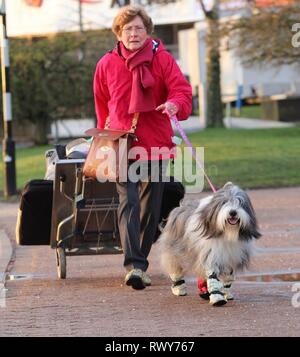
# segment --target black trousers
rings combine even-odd
[[[150,252],[159,221],[164,185],[162,178],[166,168],[167,160],[157,162],[158,164],[154,170],[159,170],[159,182],[155,182],[151,181],[151,173],[150,164],[147,163],[148,169],[148,173],[147,177],[143,176],[143,179],[136,182],[128,178],[127,182],[117,182],[117,189],[119,196],[118,221],[120,237],[124,255],[124,266],[128,271],[134,268],[146,271],[149,264],[147,258]]]

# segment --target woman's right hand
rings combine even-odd
[[[167,112],[172,116],[176,115],[178,111],[178,110],[177,106],[174,103],[170,102],[165,102],[157,107],[156,110],[158,111],[162,110]]]

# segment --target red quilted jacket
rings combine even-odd
[[[117,46],[114,50],[108,53],[101,58],[97,65],[94,78],[94,93],[96,113],[98,122],[97,127],[103,129],[107,117],[110,116],[110,128],[124,130],[129,130],[131,126],[133,114],[128,114],[132,81],[132,75],[126,67],[124,58],[120,57]],[[155,84],[153,89],[156,107],[168,101],[173,102],[179,109],[177,116],[179,120],[184,120],[188,118],[191,113],[192,107],[192,92],[191,87],[172,56],[166,50],[161,42],[160,42],[152,60],[152,74],[155,80]],[[150,156],[151,147],[166,147],[170,149],[175,146],[172,142],[173,130],[168,116],[160,111],[153,111],[142,113],[141,112],[135,133],[137,137],[138,141],[134,142],[135,146],[141,146],[147,150],[150,160],[155,158]]]

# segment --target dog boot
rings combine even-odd
[[[209,300],[209,297],[210,295],[207,288],[207,281],[203,279],[198,278],[197,282],[197,286],[199,290],[199,295],[202,299],[207,300]]]
[[[215,274],[211,274],[208,278],[207,281],[208,291],[210,295],[209,297],[209,301],[211,305],[216,306],[221,306],[227,303],[227,300],[224,293],[223,292],[224,286],[223,288],[223,283],[219,280]]]
[[[222,292],[218,291],[219,292],[214,292],[210,293],[209,297],[209,301],[211,305],[216,306],[221,306],[227,303],[227,300],[225,296]]]
[[[230,289],[234,280],[234,275],[232,270],[230,273],[230,274],[225,276],[223,280],[223,286],[224,286],[222,291],[223,291],[227,300],[234,300],[234,296],[233,295],[230,291]]]
[[[234,300],[234,296],[230,291],[230,286],[228,286],[224,285],[223,291],[226,299],[227,301],[232,300]]]
[[[170,276],[173,283],[171,287],[172,293],[177,296],[183,296],[187,295],[187,288],[185,282],[185,280],[181,277]]]

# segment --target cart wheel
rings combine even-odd
[[[58,277],[61,279],[65,279],[66,277],[66,257],[65,252],[63,248],[60,247],[56,249],[56,253],[57,269]]]

